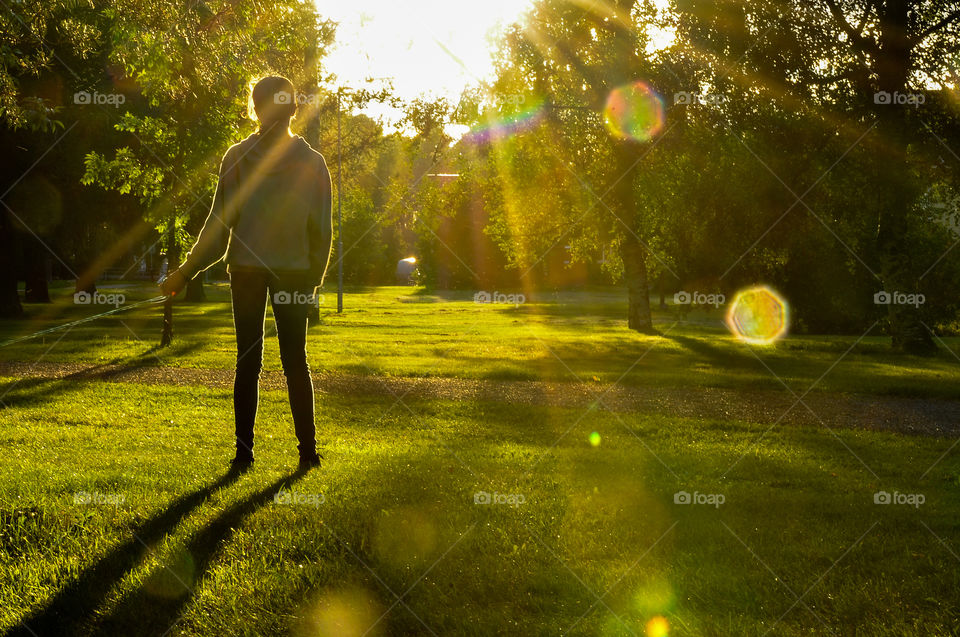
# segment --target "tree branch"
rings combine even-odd
[[[863,29],[870,14],[872,9],[876,8],[876,0],[867,0],[863,14],[860,21],[856,28],[857,33],[862,33]]]
[[[861,33],[854,29],[849,23],[835,0],[824,0],[824,1],[835,21],[851,40],[855,47],[863,53],[868,54],[875,55],[878,51],[876,43],[863,37]]]
[[[943,29],[960,18],[960,10],[955,10],[939,21],[926,29],[919,34],[912,40],[912,44],[916,45],[930,35]]]
[[[824,85],[829,84],[846,79],[851,79],[856,75],[857,71],[852,69],[840,74],[828,77],[824,77],[811,80],[806,84],[813,85]]]

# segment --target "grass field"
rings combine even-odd
[[[471,293],[430,294],[408,288],[352,290],[342,316],[322,308],[323,322],[311,328],[310,355],[316,376],[427,380],[463,378],[522,386],[543,380],[596,392],[576,406],[514,401],[509,395],[430,398],[347,390],[318,394],[318,436],[324,446],[324,467],[299,474],[285,391],[262,392],[255,470],[238,476],[225,471],[233,447],[231,391],[204,382],[182,385],[23,375],[0,377],[0,507],[0,630],[13,634],[292,635],[953,635],[960,619],[960,451],[956,431],[922,436],[855,426],[803,426],[766,417],[690,417],[669,405],[650,411],[608,409],[603,396],[615,384],[638,392],[667,387],[692,397],[715,388],[821,397],[820,406],[850,393],[885,400],[917,396],[959,415],[960,364],[953,350],[932,358],[895,357],[877,329],[861,337],[791,337],[773,347],[748,347],[729,338],[718,314],[657,314],[662,336],[639,336],[625,329],[623,294],[612,289],[535,296],[522,306],[474,305]],[[147,306],[0,350],[0,363],[230,370],[234,356],[227,290],[212,286],[208,304],[178,306],[176,345],[159,351],[159,307]],[[65,288],[50,306],[30,306],[28,320],[0,325],[0,342],[107,309],[71,305]],[[276,338],[267,340],[265,368],[279,369]],[[151,289],[134,286],[120,290],[130,302],[154,296]]]

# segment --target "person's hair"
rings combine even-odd
[[[280,76],[266,76],[261,78],[249,81],[248,89],[248,116],[261,124],[292,118],[297,112],[297,95],[293,83],[287,78]]]

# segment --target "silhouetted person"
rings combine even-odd
[[[294,85],[286,78],[271,76],[260,79],[252,88],[252,101],[260,130],[226,151],[221,164],[218,184],[210,213],[195,244],[183,263],[160,284],[165,294],[178,294],[191,279],[225,257],[229,274],[238,350],[234,392],[236,428],[236,456],[232,464],[246,469],[253,463],[254,426],[258,405],[258,382],[262,364],[266,297],[270,295],[302,467],[319,465],[315,439],[313,386],[305,350],[308,312],[316,299],[313,291],[322,284],[330,256],[332,237],[330,176],[323,158],[301,137],[292,135],[288,126],[298,107]]]

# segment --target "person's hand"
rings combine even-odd
[[[159,283],[160,288],[163,293],[168,296],[176,296],[180,294],[188,283],[184,275],[178,270],[174,270]]]

